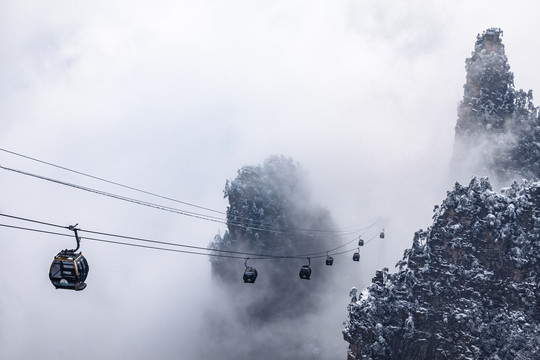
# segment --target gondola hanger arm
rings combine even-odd
[[[69,250],[72,252],[76,252],[80,247],[80,242],[81,240],[78,234],[78,230],[80,230],[81,229],[77,228],[78,224],[77,222],[77,224],[68,226],[68,229],[74,232],[77,244],[77,246],[75,249]]]

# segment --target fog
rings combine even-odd
[[[242,166],[259,164],[270,155],[282,154],[295,160],[304,168],[314,202],[329,210],[338,227],[365,226],[383,218],[387,237],[364,247],[360,264],[344,263],[338,268],[345,276],[323,295],[324,309],[295,325],[323,332],[325,340],[313,351],[346,359],[346,345],[341,336],[350,287],[367,287],[377,268],[393,267],[412,242],[414,231],[430,225],[433,206],[441,202],[455,181],[469,182],[467,177],[449,174],[457,104],[463,95],[465,57],[470,56],[477,34],[489,27],[502,27],[503,41],[517,88],[540,89],[539,47],[532,46],[539,5],[535,2],[474,1],[436,2],[420,0],[399,4],[389,1],[313,1],[258,3],[243,1],[178,1],[132,2],[120,1],[60,2],[0,2],[0,147],[134,187],[220,211],[226,210],[223,188]],[[215,311],[225,314],[231,300],[212,280],[208,257],[93,242],[83,238],[81,249],[89,263],[88,288],[81,292],[55,290],[48,280],[49,265],[59,250],[74,247],[75,239],[0,227],[0,359],[114,358],[205,359],[206,349],[220,335],[203,331]],[[2,170],[0,174],[0,212],[65,226],[78,223],[81,228],[205,247],[217,233],[224,233],[226,225],[141,206]],[[194,209],[77,175],[0,151],[0,165],[139,199],[190,210]],[[289,323],[254,334],[239,333],[223,350],[221,358],[232,359],[241,352],[242,340],[251,335],[261,340],[279,331],[295,337],[294,324]],[[38,225],[2,218],[0,223],[26,227]],[[240,280],[244,265],[242,260],[237,260]]]

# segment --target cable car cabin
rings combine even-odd
[[[299,275],[301,279],[310,280],[311,271],[311,267],[308,265],[303,265],[300,270]]]
[[[359,252],[355,252],[353,255],[353,261],[359,262],[358,261],[360,260],[360,256]]]
[[[87,285],[84,281],[86,280],[88,274],[89,268],[88,264],[82,253],[78,253],[68,250],[63,250],[55,257],[50,267],[49,278],[56,289],[68,289],[80,291],[84,289]]]
[[[385,237],[385,235],[384,230],[380,233],[379,237],[382,239],[386,238]]]
[[[364,246],[364,240],[363,239],[359,239],[358,246]]]
[[[333,257],[329,256],[327,256],[326,259],[326,264],[327,266],[331,266],[333,265],[333,261],[334,261]]]
[[[251,267],[247,267],[244,272],[243,277],[244,283],[255,283],[255,279],[256,280],[258,274],[256,269]]]

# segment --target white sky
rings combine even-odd
[[[356,280],[334,296],[336,305],[345,308],[350,286],[366,287],[376,268],[393,265],[412,242],[413,231],[429,226],[433,205],[441,202],[454,180],[447,173],[452,148],[456,111],[465,78],[464,60],[472,52],[477,34],[489,27],[500,27],[517,88],[540,90],[540,51],[535,39],[540,4],[535,1],[378,1],[162,1],[0,1],[0,147],[192,203],[224,211],[227,205],[221,195],[226,179],[233,179],[241,166],[258,164],[274,153],[292,157],[308,172],[316,200],[331,211],[340,226],[363,225],[382,217],[387,218],[387,240],[364,250],[370,259],[362,264]],[[204,311],[216,301],[211,284],[208,259],[86,242],[81,247],[90,264],[87,290],[77,293],[55,290],[46,278],[51,259],[59,250],[73,245],[67,239],[0,228],[0,359],[69,358],[75,348],[80,359],[124,357],[194,359],[201,343],[198,331]],[[121,202],[15,174],[0,171],[0,212],[61,224],[78,224],[84,228],[204,246],[225,226]],[[0,152],[0,164],[131,196],[140,196]],[[338,330],[327,335],[345,349],[339,330],[344,317],[332,319]],[[345,358],[345,350],[335,356]]]

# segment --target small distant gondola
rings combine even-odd
[[[383,239],[385,238],[385,234],[384,229],[383,229],[380,234],[379,236],[382,240]]]
[[[252,267],[248,266],[247,267],[247,262],[248,258],[246,258],[245,263],[245,267],[246,267],[243,275],[243,279],[244,283],[249,283],[254,284],[258,274],[256,269]]]
[[[353,255],[353,261],[359,262],[360,258],[359,250],[358,248],[357,253],[356,251]]]
[[[358,246],[364,246],[364,240],[360,238],[359,237]]]
[[[67,289],[79,291],[85,289],[87,284],[85,282],[88,274],[89,268],[87,261],[84,257],[81,252],[77,252],[80,246],[80,239],[75,226],[69,226],[70,230],[74,231],[77,243],[77,248],[70,250],[63,250],[58,253],[53,260],[49,272],[49,278],[51,282],[56,289]]]
[[[309,264],[307,265],[303,265],[300,270],[299,275],[301,279],[310,280],[311,272],[310,262],[310,258],[308,258]]]
[[[332,266],[334,261],[333,257],[328,255],[326,257],[326,265],[328,266]]]

